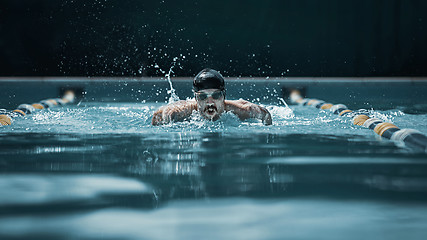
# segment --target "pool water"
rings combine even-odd
[[[16,120],[12,125],[0,128],[0,239],[287,239],[423,239],[427,234],[427,153],[379,137],[372,131],[352,124],[351,119],[310,107],[294,106],[288,107],[280,103],[265,105],[273,115],[273,126],[265,126],[257,120],[241,121],[231,114],[226,114],[217,122],[204,121],[195,114],[191,121],[156,127],[150,125],[153,112],[164,103],[114,103],[82,102],[77,105],[41,111]],[[403,128],[414,128],[427,135],[427,114],[412,115],[396,109],[371,112],[377,117]]]

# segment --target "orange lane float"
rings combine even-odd
[[[31,104],[21,104],[15,109],[11,111],[3,109],[0,109],[0,126],[11,125],[15,118],[25,116],[28,114],[31,114],[37,111],[49,108],[65,105],[69,103],[73,103],[75,99],[75,95],[74,92],[69,90],[65,92],[64,96],[61,98],[41,100],[40,102]]]
[[[427,136],[416,130],[412,129],[401,129],[394,124],[385,122],[380,119],[369,116],[370,112],[364,109],[360,109],[356,111],[349,110],[344,104],[337,104],[325,103],[324,101],[316,99],[303,98],[298,90],[295,90],[290,93],[289,97],[292,103],[304,106],[309,106],[318,108],[322,110],[328,110],[334,114],[344,117],[352,117],[354,125],[361,126],[372,130],[381,137],[396,141],[404,142],[408,146],[419,148],[427,153]]]

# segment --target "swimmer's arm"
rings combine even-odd
[[[182,121],[191,116],[192,112],[197,109],[197,105],[195,101],[193,100],[182,100],[177,102],[169,104],[158,109],[153,115],[152,121],[152,125],[156,125],[154,126],[165,124],[172,122]]]
[[[240,100],[225,100],[225,110],[233,112],[236,115],[242,120],[253,118],[262,120],[263,124],[266,125],[270,125],[272,124],[272,120],[270,112],[265,108],[253,103],[247,101],[242,99],[238,99]]]

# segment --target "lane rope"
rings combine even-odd
[[[373,130],[377,134],[382,137],[393,141],[402,142],[409,147],[418,148],[427,153],[427,136],[420,132],[414,129],[401,129],[397,126],[391,123],[385,122],[380,119],[372,117],[369,111],[365,109],[361,109],[354,111],[349,109],[343,104],[336,104],[328,103],[322,100],[305,98],[301,96],[301,93],[297,90],[293,90],[289,97],[292,103],[304,106],[309,106],[324,110],[328,110],[335,114],[342,116],[351,117],[353,120],[353,124]]]
[[[54,98],[42,100],[39,102],[31,104],[20,104],[16,109],[12,110],[0,109],[0,126],[10,125],[14,122],[15,118],[22,117],[40,110],[57,107],[66,105],[75,101],[75,95],[73,91],[69,90],[64,93],[63,98]]]

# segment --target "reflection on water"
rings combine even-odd
[[[132,179],[111,176],[99,174],[95,175],[78,174],[70,175],[58,174],[54,175],[36,174],[5,174],[0,177],[0,189],[11,189],[14,191],[8,191],[8,194],[1,194],[0,201],[3,205],[13,205],[17,206],[34,205],[39,205],[63,202],[73,202],[91,200],[110,194],[131,194],[152,193],[151,189],[143,183]]]
[[[173,199],[239,196],[247,196],[260,198],[271,197],[293,197],[319,195],[336,198],[347,197],[361,197],[369,199],[386,198],[398,199],[412,196],[408,200],[425,199],[427,191],[427,164],[424,154],[407,152],[389,143],[355,140],[350,142],[348,137],[321,135],[287,135],[261,134],[243,135],[209,132],[189,134],[168,133],[168,138],[154,138],[137,135],[131,136],[109,135],[80,135],[20,134],[3,136],[4,142],[1,146],[0,161],[1,171],[13,177],[13,173],[27,173],[54,176],[58,174],[109,174],[115,176],[124,176],[154,187],[158,204],[162,204]],[[23,182],[29,185],[38,181]],[[65,177],[55,177],[60,180]]]
[[[427,220],[426,206],[397,205],[392,203],[387,203],[352,201],[342,201],[318,199],[270,200],[253,200],[237,198],[230,199],[203,201],[186,201],[176,202],[156,211],[142,211],[138,209],[130,209],[118,208],[102,209],[73,215],[29,216],[7,217],[0,219],[0,232],[8,232],[7,237],[26,236],[31,239],[56,239],[60,238],[73,239],[224,239],[314,239],[356,239],[423,239],[426,233],[425,224]],[[26,232],[19,232],[23,228]]]

